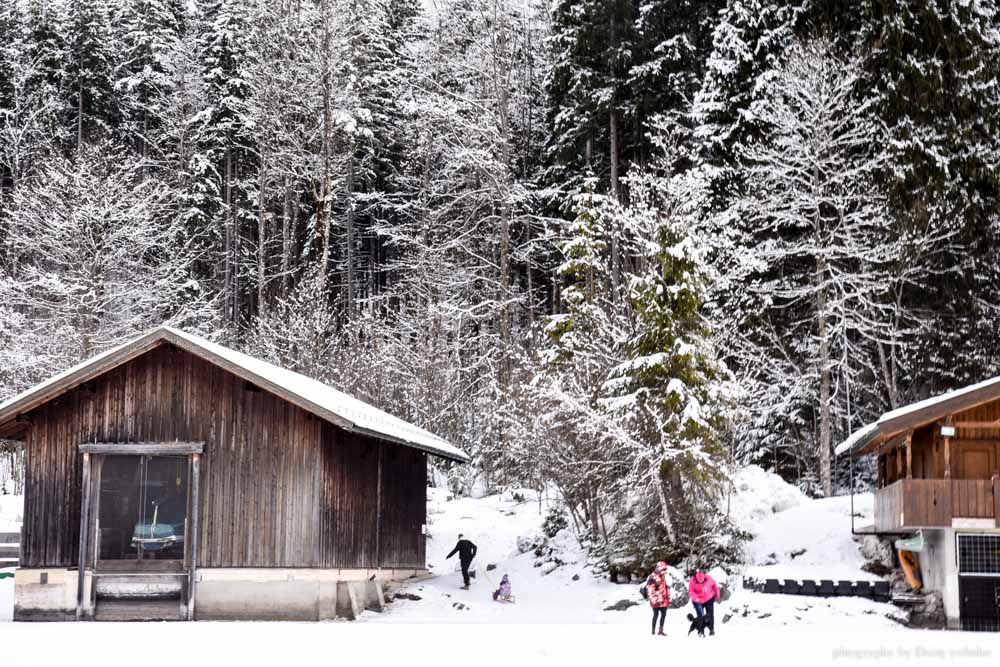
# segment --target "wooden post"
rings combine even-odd
[[[897,445],[897,446],[894,450],[894,455],[896,467],[896,479],[898,480],[903,477],[902,454],[901,445]]]
[[[907,434],[905,439],[906,459],[906,479],[912,479],[912,432]]]
[[[994,518],[996,527],[1000,529],[1000,476],[994,476],[993,481],[994,512],[995,514]]]
[[[377,445],[377,482],[376,505],[376,538],[375,561],[374,566],[378,570],[381,566],[381,538],[382,516],[382,494],[383,472],[383,452],[384,448],[381,439]]]
[[[950,458],[951,450],[950,446],[951,438],[947,436],[943,437],[944,447],[944,479],[951,479],[951,463]],[[946,425],[952,425],[952,419],[950,415],[945,422]]]
[[[93,550],[90,555],[91,559],[92,583],[91,587],[90,604],[92,613],[96,613],[96,596],[97,566],[99,558],[100,538],[100,493],[104,460],[105,456],[96,456],[93,461],[92,472],[92,487],[98,491],[94,496],[92,510],[93,518],[92,523],[94,527],[93,538]]]
[[[88,538],[90,495],[90,453],[83,453],[82,490],[80,513],[80,522],[78,560],[78,582],[76,619],[80,620],[82,616],[84,596]]]
[[[190,518],[190,534],[187,538],[189,543],[190,554],[189,561],[189,576],[187,610],[187,620],[194,621],[197,558],[199,529],[198,525],[199,505],[200,469],[200,454],[192,454],[191,465],[191,477],[190,482],[191,486],[189,514]]]

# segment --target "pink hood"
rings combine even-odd
[[[689,581],[689,595],[692,602],[702,604],[714,599],[719,599],[720,593],[718,586],[712,577],[702,571],[698,571]]]

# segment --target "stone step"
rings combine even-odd
[[[94,616],[94,620],[99,621],[179,621],[186,620],[186,607],[178,600],[122,600],[118,599],[108,600],[99,598],[96,605]]]

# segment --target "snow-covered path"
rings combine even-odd
[[[564,564],[544,576],[533,553],[518,554],[517,537],[537,534],[543,515],[536,500],[518,501],[510,494],[482,499],[447,500],[443,491],[430,490],[428,560],[434,577],[405,587],[421,600],[398,599],[381,614],[366,612],[360,622],[292,623],[0,623],[0,666],[96,665],[141,664],[145,667],[174,666],[189,649],[197,664],[235,664],[241,667],[356,662],[402,666],[459,663],[502,667],[673,664],[722,665],[941,664],[954,659],[970,665],[995,665],[1000,657],[1000,635],[907,630],[886,616],[894,607],[854,598],[828,599],[759,594],[739,590],[717,608],[718,636],[701,639],[687,634],[686,608],[668,612],[667,637],[650,637],[648,626],[650,613],[635,584],[617,585],[593,577],[568,530],[553,541]],[[740,522],[752,526],[757,536],[748,548],[751,572],[789,578],[832,569],[849,578],[861,578],[861,561],[849,531],[849,498],[811,501],[754,470],[734,499],[733,510]],[[455,559],[445,560],[460,531],[479,545],[478,578],[469,591],[461,590]],[[488,594],[504,572],[511,576],[517,604],[495,604]],[[9,620],[13,598],[13,581],[0,579],[0,621]],[[604,611],[604,606],[627,598],[640,603],[624,611]],[[856,499],[855,511],[870,512],[867,498]],[[497,563],[497,569],[487,573],[486,564]]]
[[[657,665],[703,665],[943,664],[963,651],[968,665],[995,665],[1000,653],[1000,641],[996,637],[958,633],[903,631],[890,634],[868,631],[847,633],[812,629],[767,632],[750,628],[730,630],[714,638],[651,637],[627,625],[488,625],[336,623],[296,623],[0,624],[0,654],[4,666],[135,665],[146,667],[174,667],[183,661],[199,665],[278,666],[352,664],[407,666],[466,664],[482,667]]]

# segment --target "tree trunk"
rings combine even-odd
[[[322,151],[323,157],[323,174],[317,211],[318,231],[321,237],[321,257],[319,273],[319,285],[325,296],[327,292],[327,281],[330,250],[330,209],[329,202],[331,187],[332,100],[330,62],[331,35],[329,9],[329,0],[322,0],[323,39],[322,44],[323,55],[321,59],[322,71],[323,125]]]
[[[656,473],[655,486],[660,507],[661,521],[666,532],[668,541],[673,544],[676,540],[676,534],[670,505],[664,485],[666,483],[663,472],[663,464],[662,463],[656,467]]]
[[[819,336],[819,362],[820,395],[819,454],[820,476],[826,497],[832,496],[831,451],[830,396],[831,383],[830,372],[830,359],[829,344],[827,336],[826,295],[822,284],[824,268],[822,260],[817,258],[817,278],[818,286],[816,299],[818,332]]]
[[[291,243],[291,196],[289,178],[285,176],[283,184],[282,238],[281,273],[281,290],[283,295],[287,296],[290,286],[290,277],[289,273],[290,267]]]
[[[265,190],[267,177],[266,172],[267,155],[262,155],[258,188],[258,242],[257,263],[258,267],[257,302],[257,310],[259,315],[264,315],[266,311],[266,299],[265,294],[267,277],[266,272],[266,252],[268,239]]]
[[[610,168],[611,192],[616,202],[621,203],[619,164],[618,115],[617,110],[611,109],[609,123],[610,145]],[[612,300],[617,301],[620,294],[620,236],[617,222],[613,221],[609,228],[611,256],[610,274],[612,294]]]
[[[820,414],[818,453],[820,472],[820,480],[827,498],[832,495],[831,452],[830,385],[830,354],[827,327],[827,301],[825,291],[825,279],[826,267],[824,257],[818,253],[815,260],[816,317],[819,341],[818,361]],[[822,230],[821,205],[817,204],[814,216],[814,234],[820,248],[825,246]],[[813,166],[813,186],[817,201],[822,201],[819,196],[820,177],[818,164]]]
[[[499,13],[499,2],[493,2],[494,24],[498,27],[493,33],[493,63],[494,89],[498,95],[497,103],[499,116],[500,168],[503,172],[499,175],[500,191],[496,193],[499,204],[499,232],[500,338],[501,387],[505,392],[510,378],[509,343],[511,326],[509,306],[510,294],[510,220],[512,212],[510,198],[511,188],[511,144],[509,82],[511,66],[507,53],[509,41],[508,27]]]
[[[224,234],[225,238],[224,247],[224,292],[225,316],[226,320],[232,322],[235,318],[235,313],[233,307],[235,301],[233,295],[234,286],[233,265],[234,241],[234,233],[232,215],[232,190],[231,186],[232,170],[231,148],[227,146],[225,151],[224,188]]]
[[[352,319],[354,315],[354,293],[355,278],[354,273],[355,269],[354,246],[354,179],[355,167],[354,146],[352,141],[348,163],[346,186],[346,262],[346,277],[345,294],[346,310],[348,319]]]

